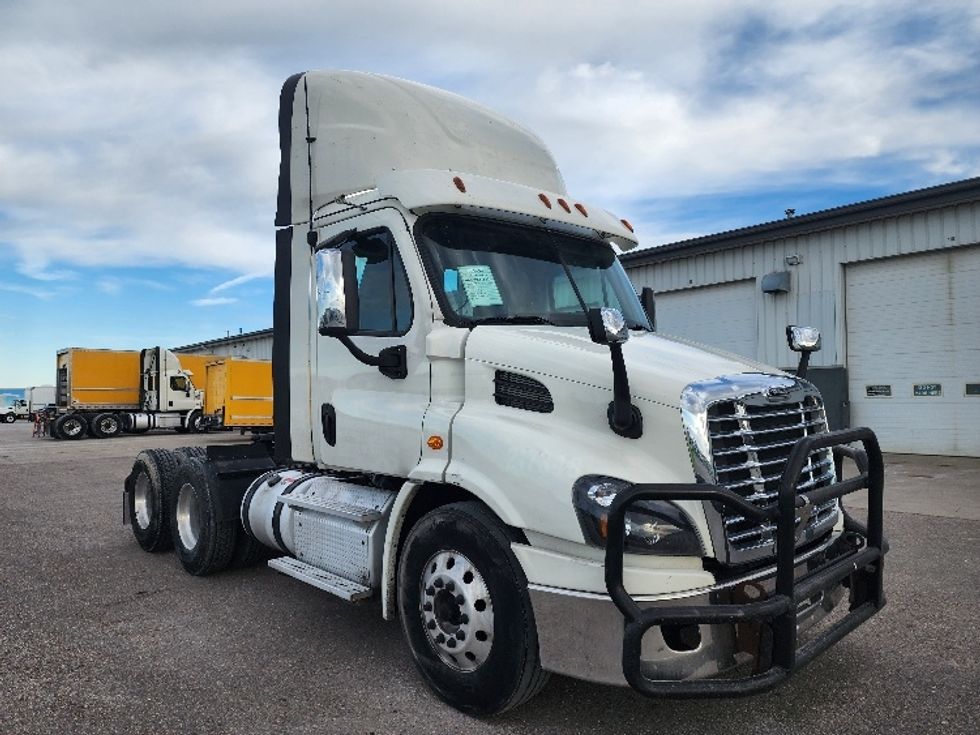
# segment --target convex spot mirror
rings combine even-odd
[[[786,329],[787,342],[791,350],[797,352],[811,352],[818,351],[821,346],[821,337],[819,329],[814,327],[790,325]]]
[[[598,344],[621,344],[629,339],[629,331],[625,319],[619,309],[607,307],[589,309],[588,314],[588,326],[591,340]]]
[[[320,335],[338,337],[358,332],[359,325],[356,262],[352,241],[340,247],[326,247],[315,252],[318,331]]]

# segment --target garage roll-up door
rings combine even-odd
[[[980,456],[980,248],[973,247],[850,265],[846,270],[847,359],[852,425],[867,425],[876,431],[885,451],[930,454]]]
[[[747,280],[687,290],[661,293],[656,298],[657,330],[662,333],[677,336],[738,354],[756,360],[758,322],[755,298],[757,291],[754,280]]]

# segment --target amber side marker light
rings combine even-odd
[[[540,193],[538,196],[541,201],[548,209],[552,209],[552,205],[550,200],[544,193]]]
[[[444,441],[442,437],[437,435],[432,435],[427,440],[427,444],[429,448],[436,451],[441,450],[444,446]]]
[[[467,191],[464,183],[461,178],[457,176],[453,178],[453,182],[458,190],[463,193]]]
[[[574,204],[576,210],[584,216],[588,218],[588,214],[586,209],[582,204],[578,203]]]
[[[560,198],[557,201],[560,206],[568,213],[570,213],[571,209],[568,203],[564,199]]]
[[[620,220],[626,229],[628,229],[632,234],[634,231],[634,229],[630,222],[624,219]]]

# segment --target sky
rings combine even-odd
[[[483,103],[535,131],[551,148],[573,197],[633,221],[644,248],[777,219],[791,206],[799,214],[980,175],[980,0],[925,3],[900,0],[832,0],[637,2],[414,0],[407,2],[170,0],[166,3],[7,1],[0,2],[0,387],[53,383],[56,349],[71,346],[137,349],[155,345],[174,346],[271,326],[275,196],[278,167],[277,97],[283,81],[298,70],[340,68],[384,73],[444,88]]]

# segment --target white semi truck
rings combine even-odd
[[[173,548],[186,571],[200,576],[254,560],[263,546],[274,554],[270,567],[348,601],[378,598],[384,619],[399,619],[418,669],[438,696],[454,707],[483,716],[500,712],[532,698],[553,672],[666,697],[732,696],[770,689],[883,607],[882,462],[875,436],[868,428],[830,432],[819,392],[803,378],[806,355],[820,343],[814,329],[790,328],[790,345],[804,354],[797,376],[656,334],[615,253],[637,245],[630,223],[569,195],[551,155],[536,136],[479,105],[438,90],[392,78],[351,72],[309,72],[287,79],[280,98],[280,149],[274,316],[274,450],[260,444],[140,454],[125,484],[124,507],[143,549]],[[847,514],[841,497],[867,490],[870,508],[866,526]],[[857,475],[842,481],[839,466],[845,456],[858,463]]]
[[[191,355],[180,356],[163,347],[152,347],[140,351],[75,348],[60,350],[57,354],[57,383],[51,428],[52,437],[63,439],[79,439],[89,434],[97,438],[111,438],[125,431],[140,433],[156,428],[170,428],[182,432],[196,432],[202,429],[203,409],[203,390],[194,383],[193,372],[186,365],[192,363],[199,368],[201,386],[204,379],[203,369],[207,358]]]

